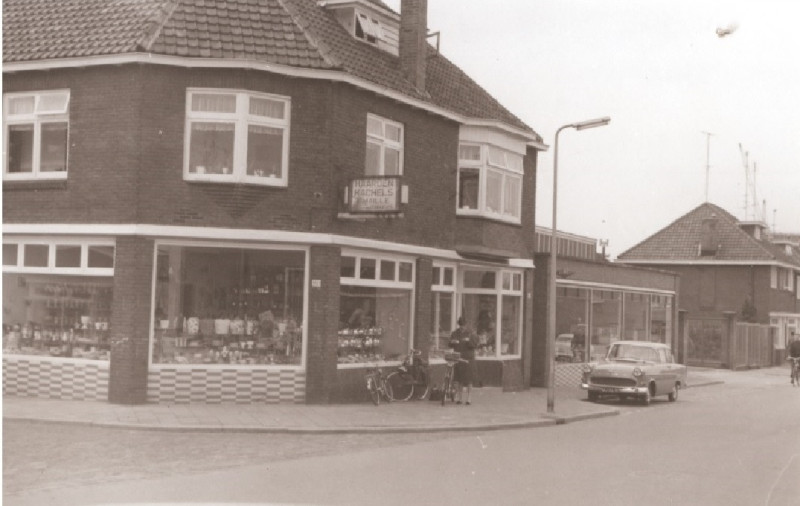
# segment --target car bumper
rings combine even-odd
[[[590,392],[602,394],[615,394],[638,395],[646,395],[648,388],[647,386],[629,386],[631,387],[613,386],[591,385],[585,383],[581,383],[581,388]]]

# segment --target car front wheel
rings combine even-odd
[[[679,391],[680,387],[678,383],[676,383],[673,388],[673,389],[668,395],[668,397],[669,401],[673,402],[677,400],[678,399]]]
[[[642,405],[649,406],[652,398],[650,388],[648,388],[645,393],[641,398]]]

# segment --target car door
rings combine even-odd
[[[672,387],[673,382],[672,377],[674,373],[671,369],[667,359],[666,350],[660,348],[655,350],[657,357],[657,361],[654,365],[654,372],[656,384],[656,395],[658,395],[670,392]]]

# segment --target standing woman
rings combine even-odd
[[[450,345],[455,351],[459,352],[462,359],[466,360],[466,362],[458,362],[455,367],[454,378],[458,385],[456,397],[457,399],[456,403],[461,405],[462,401],[463,387],[467,388],[466,400],[465,405],[471,405],[471,392],[474,379],[475,359],[475,350],[477,346],[477,338],[467,326],[465,318],[462,316],[457,321],[458,327],[451,335]]]

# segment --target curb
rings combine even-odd
[[[340,434],[415,433],[466,432],[507,430],[546,427],[604,417],[619,415],[619,410],[607,410],[602,412],[574,415],[540,415],[544,419],[485,424],[442,426],[407,426],[397,425],[350,427],[311,427],[307,428],[289,427],[228,426],[212,425],[170,425],[158,426],[133,423],[46,419],[23,417],[3,417],[4,420],[38,424],[57,424],[127,430],[172,432],[211,433],[231,432],[242,433],[284,434],[311,435],[315,434],[324,435]]]

